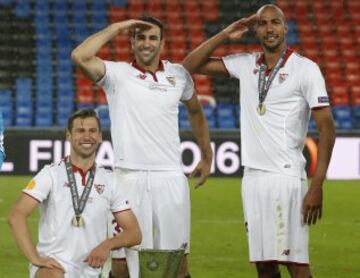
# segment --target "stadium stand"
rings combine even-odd
[[[105,128],[110,125],[104,92],[85,78],[73,65],[70,59],[71,50],[88,36],[113,22],[141,16],[146,13],[156,16],[165,23],[166,47],[161,57],[180,63],[189,51],[236,19],[252,14],[263,4],[274,2],[282,8],[287,16],[289,31],[286,37],[290,46],[319,64],[325,77],[332,104],[337,128],[345,131],[360,127],[360,1],[338,1],[334,0],[312,1],[279,0],[275,1],[259,0],[235,0],[231,1],[209,0],[205,1],[197,0],[72,0],[0,0],[0,108],[4,115],[5,126],[24,127],[64,127],[68,116],[74,109],[86,107],[97,107]],[[212,78],[194,75],[194,81],[211,128],[232,129],[239,127],[238,81]],[[101,50],[99,54],[102,58],[131,61],[132,59],[128,38],[119,36]],[[214,55],[222,56],[240,51],[251,51],[259,49],[253,34],[247,34],[241,44],[227,44],[217,49]],[[179,113],[179,127],[185,129],[191,128],[184,109],[181,105]],[[315,123],[311,119],[309,130],[315,129]]]

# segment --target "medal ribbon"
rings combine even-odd
[[[76,182],[74,174],[72,170],[72,165],[70,161],[70,156],[68,160],[66,158],[65,162],[67,175],[70,188],[73,206],[76,216],[80,216],[82,213],[84,209],[90,193],[94,180],[94,171],[90,171],[88,179],[87,179],[85,187],[79,200],[79,196],[78,191],[76,186]]]
[[[271,72],[267,82],[266,81],[265,73],[267,69],[267,67],[264,63],[260,66],[258,83],[259,97],[259,104],[263,103],[267,95],[269,89],[273,80],[280,69],[283,62],[285,58],[285,54],[287,50],[286,48],[281,54],[272,71]]]

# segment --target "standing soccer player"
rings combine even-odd
[[[159,249],[174,249],[185,248],[185,252],[189,253],[190,235],[190,198],[187,178],[183,175],[178,128],[178,102],[183,102],[187,109],[194,134],[202,152],[202,158],[192,175],[201,174],[197,185],[203,184],[209,175],[212,158],[208,128],[201,106],[198,101],[190,74],[179,64],[175,64],[160,59],[160,53],[164,43],[162,22],[152,17],[147,16],[137,20],[129,20],[112,24],[101,31],[91,36],[73,51],[72,58],[75,64],[91,79],[104,87],[109,105],[111,124],[111,133],[115,155],[115,171],[118,183],[128,187],[128,196],[139,222],[143,235],[142,248]],[[132,63],[122,62],[104,61],[96,56],[101,47],[116,36],[125,33],[131,33],[131,45],[135,59]],[[115,277],[124,277],[126,270],[122,261],[113,259],[112,274]],[[138,277],[139,271],[137,261],[131,263],[127,254],[130,277]],[[188,277],[186,256],[181,267],[179,277]],[[125,257],[123,254],[114,254],[113,258]]]
[[[88,109],[76,112],[69,118],[66,135],[71,147],[70,156],[66,157],[59,163],[45,166],[29,183],[12,210],[8,220],[14,237],[19,247],[31,264],[30,277],[43,278],[53,277],[76,278],[98,278],[101,272],[101,268],[112,249],[139,244],[141,240],[141,232],[135,216],[131,211],[128,203],[121,194],[120,186],[113,182],[113,173],[94,164],[96,151],[102,139],[100,122],[94,110]],[[33,244],[27,223],[27,219],[39,205],[41,213],[39,227],[39,242],[36,248]],[[108,212],[112,212],[116,220],[123,229],[122,233],[110,239],[106,239]]]
[[[238,20],[202,44],[188,55],[183,63],[190,73],[196,72],[216,76],[233,77],[239,79],[240,83],[242,164],[246,167],[242,184],[242,194],[245,222],[248,234],[250,261],[255,263],[259,277],[280,277],[278,264],[286,264],[292,277],[311,277],[308,254],[308,225],[315,224],[322,216],[322,188],[331,155],[335,137],[334,125],[324,80],[318,66],[310,60],[297,54],[287,46],[285,39],[287,27],[283,12],[276,5],[265,5],[259,9],[256,15]],[[254,23],[256,34],[264,52],[251,54],[243,53],[220,58],[210,57],[211,53],[226,40],[238,41]],[[319,130],[318,163],[310,186],[307,190],[305,167],[305,160],[302,153],[311,112]]]

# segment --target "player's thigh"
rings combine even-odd
[[[112,259],[111,266],[111,277],[114,278],[128,278],[129,276],[128,270],[127,263],[126,259]]]
[[[257,264],[256,262],[256,267],[258,275],[258,277],[262,278],[263,277],[276,277],[276,276],[279,272],[279,267],[277,263],[269,262],[258,262]]]
[[[50,278],[48,277],[55,278],[64,278],[64,274],[61,270],[57,269],[43,268],[38,268],[38,270],[36,272],[34,277],[37,278]]]
[[[166,175],[152,179],[151,183],[153,202],[152,201],[154,222],[155,228],[160,231],[155,234],[156,236],[155,243],[160,246],[155,246],[156,248],[167,249],[175,249],[188,246],[190,239],[190,199],[188,182],[186,177],[181,173],[163,173]]]

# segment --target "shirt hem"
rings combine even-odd
[[[135,170],[143,170],[162,171],[168,171],[179,170],[183,170],[181,166],[165,166],[161,165],[157,166],[151,166],[142,164],[126,163],[122,162],[120,163],[115,163],[114,168],[123,168]]]

